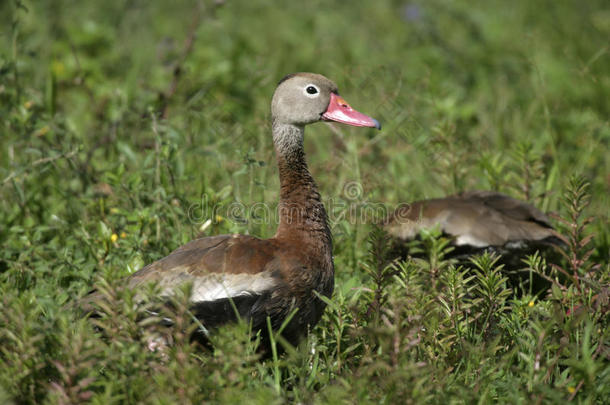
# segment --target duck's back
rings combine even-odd
[[[443,198],[418,201],[398,208],[385,226],[390,235],[404,241],[415,239],[422,230],[437,227],[442,233],[451,238],[455,246],[468,246],[473,248],[504,247],[518,246],[526,243],[547,241],[551,243],[561,238],[553,228],[547,216],[530,204],[497,192],[487,191],[471,191]]]

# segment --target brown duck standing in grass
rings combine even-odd
[[[330,297],[334,286],[334,269],[332,255],[332,241],[326,213],[315,183],[307,167],[303,145],[304,129],[306,125],[320,121],[334,121],[356,126],[381,128],[376,120],[353,109],[338,94],[337,86],[324,76],[310,73],[296,73],[284,77],[279,83],[273,97],[271,106],[273,139],[278,162],[280,181],[279,226],[274,237],[267,239],[238,234],[207,237],[195,240],[177,249],[167,256],[141,269],[128,278],[127,284],[132,290],[148,283],[158,283],[164,296],[169,296],[180,284],[192,283],[192,294],[190,298],[193,313],[207,329],[236,320],[234,305],[241,318],[251,323],[254,330],[267,330],[266,319],[270,318],[272,328],[276,331],[293,311],[298,310],[281,335],[294,346],[308,329],[319,321],[326,304],[315,293]],[[87,296],[85,308],[93,309],[99,293]]]
[[[442,198],[417,201],[398,208],[383,227],[394,239],[392,255],[405,257],[409,253],[407,243],[417,238],[421,230],[438,227],[442,234],[450,239],[454,249],[448,256],[462,260],[485,251],[493,251],[502,255],[501,263],[509,270],[515,270],[524,267],[521,259],[537,250],[546,250],[551,246],[565,244],[565,238],[553,229],[548,217],[532,205],[498,192],[488,191],[472,191]]]

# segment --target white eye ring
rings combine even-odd
[[[320,91],[318,87],[316,85],[312,84],[308,84],[304,87],[303,91],[304,95],[308,97],[309,98],[315,98],[319,96],[320,95]]]

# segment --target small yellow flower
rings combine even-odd
[[[569,386],[568,385],[567,390],[570,394],[573,394],[575,392],[575,388],[573,386]]]
[[[216,215],[215,219],[218,224],[220,222],[223,221],[224,218],[222,216],[218,215]]]
[[[24,107],[27,109],[29,109],[33,106],[33,102],[30,100],[29,100],[24,103]]]
[[[121,232],[120,237],[122,238],[124,238],[128,235],[124,232]]]
[[[49,127],[47,126],[45,126],[36,131],[35,135],[38,136],[42,136],[48,133],[49,131]]]
[[[115,214],[117,214],[119,211],[119,209],[114,207],[112,208],[110,208],[110,213]]]
[[[115,233],[114,232],[111,236],[111,240],[113,243],[117,241],[118,237],[119,236]]]
[[[529,302],[528,305],[529,307],[533,307],[535,304],[533,300]]]

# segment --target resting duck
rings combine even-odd
[[[264,239],[238,234],[213,236],[194,240],[179,248],[166,257],[146,266],[129,277],[127,281],[128,288],[135,289],[152,282],[158,283],[164,296],[169,296],[181,283],[192,282],[192,294],[190,298],[193,313],[207,329],[237,320],[233,304],[241,318],[251,323],[254,330],[262,330],[266,334],[268,316],[274,331],[278,329],[286,318],[297,308],[296,313],[281,335],[294,346],[308,329],[319,321],[326,304],[315,293],[330,297],[334,286],[334,274],[331,233],[327,223],[327,215],[315,182],[308,169],[303,146],[304,126],[320,121],[334,121],[354,126],[381,128],[376,120],[353,109],[338,93],[337,85],[322,75],[310,73],[297,73],[286,76],[279,82],[272,99],[271,109],[273,141],[277,157],[280,179],[279,226],[273,238]]]
[[[417,238],[421,230],[437,227],[446,236],[451,238],[454,249],[449,256],[467,260],[469,256],[488,250],[502,254],[502,261],[508,269],[516,269],[523,266],[521,258],[537,250],[542,250],[553,245],[562,245],[566,239],[553,229],[547,216],[530,204],[497,192],[489,191],[471,191],[443,198],[423,200],[414,202],[398,208],[384,225],[384,229],[394,238],[393,255],[405,257],[408,252],[407,242]]]

